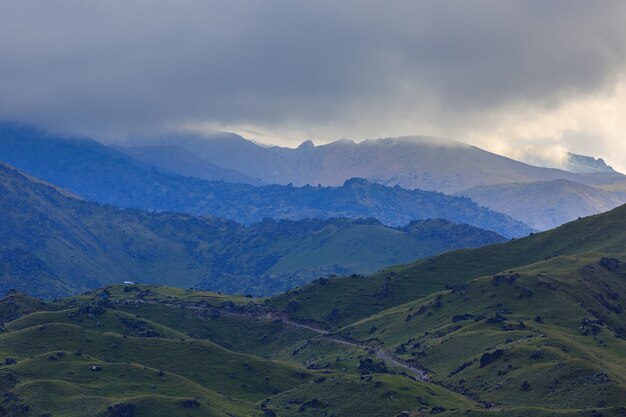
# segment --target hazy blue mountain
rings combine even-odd
[[[357,177],[392,186],[399,185],[404,188],[437,191],[452,193],[475,186],[505,183],[544,181],[558,179],[576,180],[575,174],[561,170],[533,166],[485,151],[479,148],[455,141],[418,136],[369,140],[358,143],[347,140],[341,140],[316,147],[310,140],[305,142],[295,149],[273,146],[262,146],[234,134],[194,135],[179,134],[168,137],[161,137],[154,143],[176,144],[192,152],[207,161],[219,166],[236,170],[269,183],[303,185],[339,185],[349,178]]]
[[[220,216],[239,219],[247,224],[268,217],[294,219],[310,217],[322,218],[335,217],[374,217],[388,225],[401,226],[412,220],[435,218],[443,218],[459,223],[465,223],[497,232],[508,237],[526,236],[533,229],[500,213],[480,207],[468,198],[449,196],[444,194],[419,190],[408,190],[397,187],[389,187],[356,178],[347,181],[340,187],[295,187],[274,185],[256,188],[239,197],[239,201],[228,206],[215,207]]]
[[[597,158],[589,156],[568,152],[560,158],[556,159],[550,158],[546,158],[546,156],[539,153],[532,153],[525,155],[524,161],[530,164],[550,168],[556,168],[573,173],[580,174],[616,174],[621,175],[610,166],[601,158]]]
[[[155,211],[174,211],[200,215],[210,215],[232,219],[248,225],[266,218],[290,219],[342,217],[357,218],[373,217],[388,225],[401,226],[413,220],[433,218],[444,218],[457,223],[465,223],[488,230],[495,231],[507,237],[525,236],[533,229],[500,213],[480,207],[467,198],[446,196],[440,193],[388,187],[363,180],[351,180],[339,187],[298,187],[277,185],[260,187],[243,184],[205,181],[197,178],[178,176],[162,172],[149,165],[117,150],[88,139],[70,139],[54,137],[32,128],[0,124],[0,159],[27,172],[93,201],[125,208],[138,208]],[[257,146],[250,142],[244,141],[241,146]]]
[[[120,150],[130,155],[134,158],[142,161],[163,171],[185,176],[194,177],[211,181],[221,181],[233,183],[241,183],[255,185],[262,185],[263,182],[231,169],[222,168],[200,158],[185,149],[172,145],[164,146],[140,146],[124,148],[120,147]]]
[[[479,186],[463,191],[457,194],[468,197],[479,204],[504,213],[529,225],[537,230],[547,230],[578,218],[605,212],[626,203],[626,194],[606,191],[601,189],[566,180],[557,180],[542,182],[505,184]]]
[[[608,166],[602,158],[596,158],[588,156],[571,153],[568,153],[566,162],[563,168],[568,171],[576,173],[615,173],[616,171],[610,166]]]
[[[232,221],[170,213],[149,213],[144,211],[103,206],[72,197],[41,181],[37,181],[0,162],[0,293],[15,288],[42,296],[56,296],[74,293],[105,284],[129,280],[187,287],[192,286],[233,293],[271,294],[308,282],[317,277],[331,273],[371,273],[387,265],[407,262],[453,249],[474,247],[504,241],[503,237],[495,233],[443,220],[414,221],[402,229],[390,228],[375,220],[350,220],[346,219],[283,221],[268,220],[246,227]]]

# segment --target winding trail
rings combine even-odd
[[[403,361],[386,351],[376,347],[372,347],[362,342],[347,338],[324,329],[301,323],[296,322],[288,319],[286,315],[273,313],[257,314],[219,310],[224,314],[249,318],[268,320],[278,320],[285,324],[293,327],[306,329],[317,334],[320,338],[332,341],[336,343],[358,348],[366,350],[376,355],[380,359],[396,368],[399,368],[406,372],[409,376],[418,381],[428,382],[430,379],[428,373],[424,370],[411,365]],[[187,306],[187,308],[201,310],[206,308],[194,306]]]
[[[297,328],[305,329],[317,334],[316,338],[323,339],[347,346],[359,348],[375,354],[378,358],[395,368],[402,370],[399,374],[416,381],[431,383],[461,395],[478,404],[492,411],[499,410],[490,404],[471,394],[457,390],[450,386],[446,386],[440,382],[431,380],[427,370],[416,367],[396,357],[388,351],[375,347],[370,346],[362,342],[342,336],[324,329],[306,324],[293,321],[283,314],[269,312],[259,313],[251,313],[236,311],[214,306],[209,307],[192,304],[182,303],[177,304],[173,303],[162,302],[155,300],[142,300],[141,303],[150,303],[159,304],[205,312],[212,309],[220,310],[220,314],[243,317],[253,319],[272,321],[280,321],[284,324]]]
[[[361,342],[343,337],[325,330],[305,325],[288,320],[282,319],[283,323],[301,328],[305,328],[314,332],[320,335],[320,337],[337,343],[353,347],[364,349],[375,354],[380,359],[388,363],[397,368],[401,368],[419,381],[429,381],[429,376],[426,371],[410,365],[392,355],[388,352],[379,348],[375,348],[367,345]]]
[[[284,324],[297,328],[301,328],[306,329],[317,334],[319,338],[325,339],[340,344],[352,347],[363,349],[376,355],[380,359],[396,368],[402,369],[411,378],[418,381],[429,382],[430,380],[428,373],[423,369],[411,365],[382,349],[370,346],[362,342],[344,337],[321,328],[293,321],[283,314],[268,312],[262,314],[231,311],[223,308],[212,306],[210,307],[200,306],[193,304],[180,304],[161,302],[154,300],[142,300],[141,303],[168,305],[172,307],[184,308],[197,311],[206,311],[212,309],[220,310],[220,314],[271,321],[280,321]]]

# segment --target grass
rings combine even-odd
[[[433,385],[424,383],[418,383],[392,375],[375,374],[365,377],[330,374],[322,380],[301,386],[272,398],[268,403],[268,407],[276,410],[280,416],[323,416],[332,413],[341,416],[352,416],[393,417],[405,410],[418,409],[431,411],[435,407],[442,407],[449,410],[458,409],[471,409],[478,408],[476,404],[463,397]]]
[[[161,377],[157,375],[158,370],[134,364],[107,364],[82,356],[68,355],[59,359],[53,363],[49,363],[46,355],[40,355],[19,363],[10,370],[19,376],[21,381],[14,392],[20,398],[29,404],[34,414],[50,412],[54,415],[74,416],[95,415],[118,403],[134,403],[146,416],[158,409],[157,416],[164,411],[160,408],[170,409],[177,415],[193,415],[190,411],[186,413],[182,401],[195,398],[199,405],[196,413],[204,415],[225,416],[229,414],[242,415],[255,415],[253,404],[242,401],[235,401],[199,385],[190,380],[177,375],[168,373]],[[90,370],[94,362],[102,364],[102,370],[96,373]]]
[[[444,291],[379,313],[341,329],[341,333],[397,353],[399,357],[416,362],[430,370],[433,379],[449,386],[461,387],[488,402],[509,407],[530,407],[539,404],[547,408],[583,408],[593,406],[621,406],[626,395],[626,378],[623,372],[626,366],[626,342],[616,335],[616,330],[624,327],[624,316],[608,309],[598,302],[595,295],[609,293],[626,294],[626,282],[621,274],[612,273],[596,264],[585,264],[582,259],[564,258],[553,259],[520,270],[514,282],[494,285],[494,277],[479,278],[454,289]],[[583,318],[602,319],[596,335],[580,333]],[[483,354],[501,350],[501,355],[493,364],[481,365]],[[503,323],[488,323],[497,313],[503,318]],[[523,381],[528,381],[531,389],[522,389]],[[539,270],[553,272],[537,274]]]
[[[273,295],[329,274],[370,273],[389,265],[407,262],[455,248],[472,247],[505,240],[496,233],[444,220],[413,222],[410,228],[392,228],[373,220],[359,220],[342,218],[264,221],[247,226],[215,217],[202,217],[159,210],[153,212],[104,206],[62,194],[54,187],[25,175],[0,162],[0,192],[4,197],[0,204],[3,219],[0,235],[4,255],[0,271],[0,293],[14,288],[45,298],[62,297],[113,283],[132,281],[209,289],[236,294]],[[210,188],[235,186],[224,183],[206,183]],[[227,207],[237,202],[222,195]]]
[[[427,296],[448,286],[461,284],[474,278],[522,268],[530,268],[535,264],[540,272],[550,273],[558,266],[551,264],[544,269],[541,262],[560,256],[586,256],[597,261],[603,256],[626,257],[626,205],[610,212],[582,219],[562,226],[558,228],[522,239],[475,249],[454,251],[407,265],[389,268],[364,279],[360,277],[343,277],[325,280],[318,280],[300,289],[289,291],[272,299],[270,305],[277,310],[285,311],[288,303],[295,300],[300,308],[290,313],[294,319],[315,322],[328,328],[336,329],[387,309]],[[330,315],[334,308],[338,314]]]
[[[155,318],[162,325],[177,329],[187,337],[210,340],[228,349],[238,352],[247,353],[269,358],[275,356],[278,351],[291,348],[295,344],[316,335],[307,329],[290,326],[278,320],[271,321],[263,319],[255,319],[221,312],[219,316],[211,318],[207,314],[187,309],[174,309],[168,306],[153,304],[141,304],[121,308],[138,316]]]
[[[626,395],[626,313],[622,306],[626,297],[626,266],[616,258],[626,257],[626,208],[592,217],[529,238],[479,249],[453,252],[422,262],[393,268],[372,276],[323,280],[272,299],[258,299],[158,286],[112,286],[46,304],[15,293],[0,302],[0,312],[5,331],[0,334],[0,364],[0,388],[11,394],[0,406],[15,409],[16,404],[27,404],[35,414],[70,415],[84,409],[92,415],[104,414],[108,407],[127,402],[137,405],[137,415],[178,415],[293,416],[395,416],[406,410],[408,415],[578,417],[623,415]],[[387,363],[388,373],[368,373],[358,366],[369,359],[381,361],[373,348],[381,349],[403,361],[428,369],[430,382],[415,382]],[[280,320],[287,313],[292,319],[328,327],[334,333],[327,337],[296,323]],[[337,333],[356,344],[346,345],[330,339]],[[198,401],[194,410],[183,408],[184,400]],[[93,364],[102,367],[98,372],[90,371]]]

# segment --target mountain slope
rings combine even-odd
[[[366,417],[393,417],[404,410],[418,406],[424,410],[443,408],[480,411],[480,404],[434,384],[413,380],[390,365],[374,373],[361,373],[355,364],[373,356],[365,348],[357,347],[339,349],[334,366],[323,368],[300,362],[300,355],[291,353],[303,344],[315,344],[316,334],[297,325],[244,315],[241,311],[260,306],[252,299],[231,299],[217,294],[143,286],[124,287],[112,286],[77,297],[38,306],[36,311],[22,311],[19,318],[0,315],[0,320],[7,325],[0,337],[0,381],[4,394],[0,412],[9,415],[23,415],[114,416],[283,416],[319,415],[329,412],[337,416],[358,415]],[[35,301],[21,294],[13,293],[0,301],[0,312],[9,306],[35,305]],[[234,343],[236,349],[269,352],[271,357],[264,358],[227,349],[212,342],[213,338]],[[326,354],[342,345],[327,339]],[[234,321],[243,327],[232,328]]]
[[[409,265],[390,268],[366,279],[343,278],[318,281],[308,286],[274,298],[269,304],[295,320],[324,326],[349,341],[382,351],[430,374],[431,381],[480,401],[507,415],[619,415],[625,411],[626,385],[623,370],[626,364],[626,314],[624,307],[626,292],[626,205],[610,212],[586,218],[527,238],[483,248],[448,253]]]
[[[578,218],[608,211],[626,202],[626,195],[610,192],[566,180],[557,180],[546,182],[503,184],[474,187],[457,194],[470,198],[478,204],[506,214],[525,223],[538,230],[547,230]]]
[[[0,319],[5,325],[0,337],[0,382],[6,393],[0,411],[71,416],[88,409],[91,415],[170,416],[214,415],[261,416],[320,416],[325,415],[379,417],[442,415],[458,416],[601,416],[615,417],[623,415],[626,384],[622,370],[626,364],[623,314],[614,308],[626,292],[625,272],[621,263],[606,260],[589,264],[556,258],[520,272],[480,278],[382,312],[331,333],[274,315],[267,315],[264,301],[196,291],[141,285],[111,286],[52,303],[41,303],[14,292],[0,301]],[[421,369],[423,377],[416,379],[411,370]],[[537,272],[549,265],[555,273]]]
[[[375,315],[342,330],[342,334],[380,346],[430,370],[433,378],[448,386],[453,386],[472,393],[487,402],[514,407],[540,406],[555,409],[579,409],[623,406],[626,395],[626,378],[622,370],[626,362],[626,318],[621,306],[626,295],[626,275],[622,264],[616,269],[592,257],[575,256],[558,258],[508,273],[477,279]]]
[[[219,416],[240,415],[245,416],[260,415],[255,409],[255,403],[266,397],[307,382],[310,376],[301,369],[284,363],[267,361],[256,357],[227,350],[209,341],[189,339],[186,335],[130,314],[123,314],[99,305],[65,306],[67,305],[43,305],[38,311],[11,322],[9,331],[0,335],[0,350],[4,358],[11,357],[10,366],[0,369],[4,392],[13,392],[2,404],[3,410],[11,415],[24,415],[10,409],[25,412],[52,412],[56,415],[80,416],[84,415],[133,416],[136,407],[146,415],[188,414],[190,409],[203,415]],[[21,303],[24,297],[18,293],[1,300],[2,304]],[[117,406],[117,415],[106,409]]]
[[[452,193],[475,186],[505,183],[543,181],[558,179],[575,180],[576,175],[565,171],[532,166],[455,141],[418,136],[369,140],[358,143],[342,140],[318,146],[308,140],[296,149],[261,146],[235,135],[218,134],[206,136],[181,134],[170,137],[159,138],[157,142],[181,146],[213,164],[237,170],[267,183],[303,185],[339,185],[349,178],[357,177],[392,186],[397,185],[409,189],[420,189]]]
[[[425,296],[448,286],[460,284],[474,278],[495,274],[550,260],[554,258],[583,255],[598,260],[602,257],[626,258],[626,206],[622,206],[607,213],[593,216],[569,223],[552,230],[509,242],[475,249],[450,252],[408,265],[389,268],[364,280],[351,277],[317,281],[303,288],[276,297],[272,302],[277,309],[284,309],[290,301],[295,301],[302,307],[292,314],[295,319],[313,320],[332,328],[351,323],[375,313]]]
[[[248,227],[226,220],[169,213],[159,214],[101,206],[61,194],[54,188],[40,181],[35,182],[8,166],[0,163],[0,291],[16,288],[42,296],[59,296],[125,280],[159,283],[188,287],[196,286],[234,293],[272,294],[305,283],[316,277],[330,273],[370,273],[386,265],[405,262],[455,248],[470,247],[498,242],[505,239],[495,233],[443,220],[414,222],[401,229],[387,227],[374,220],[349,220],[345,219],[286,221],[268,220]]]
[[[106,147],[94,141],[54,137],[33,129],[5,124],[0,126],[0,160],[69,190],[89,200],[125,208],[140,208],[148,210],[185,212],[196,215],[210,215],[227,218],[248,224],[260,221],[266,217],[292,219],[342,217],[358,218],[375,217],[388,225],[401,226],[413,220],[432,218],[444,218],[459,223],[466,223],[510,237],[525,236],[533,229],[504,215],[479,207],[468,199],[446,196],[439,193],[385,187],[358,180],[350,181],[345,186],[329,188],[277,186],[259,187],[243,184],[204,181],[200,179],[166,174],[117,150]]]
[[[602,158],[596,158],[584,155],[581,155],[568,152],[564,169],[571,172],[578,173],[617,173],[611,166],[608,166]]]
[[[255,185],[262,185],[263,183],[246,175],[234,170],[222,168],[201,159],[195,156],[189,152],[177,146],[135,146],[137,147],[120,148],[120,150],[141,161],[154,166],[164,171],[184,176],[194,177],[211,181],[221,181],[233,183],[239,183]]]

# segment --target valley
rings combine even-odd
[[[212,0],[200,1],[65,1],[0,1],[0,417],[626,417],[626,1],[357,1]]]
[[[456,248],[473,247],[507,240],[496,233],[440,219],[411,222],[403,228],[388,227],[373,219],[357,220],[338,218],[325,220],[309,219],[296,221],[267,219],[247,227],[229,220],[172,213],[153,213],[129,209],[123,210],[84,201],[74,196],[66,195],[40,180],[35,181],[7,165],[0,164],[0,260],[0,291],[16,288],[34,295],[50,298],[64,296],[114,282],[133,281],[209,289],[231,293],[262,295],[275,294],[329,274],[362,274],[374,272],[388,265],[408,262]]]
[[[533,182],[484,184],[451,195],[377,183],[374,179],[348,178],[341,186],[277,185],[230,168],[207,164],[198,150],[108,148],[94,141],[42,136],[41,132],[21,128],[5,137],[0,156],[18,167],[0,163],[0,290],[7,294],[0,302],[0,386],[4,392],[0,415],[133,417],[138,416],[360,416],[369,417],[464,416],[609,417],[625,415],[626,325],[623,300],[626,296],[626,206],[621,206],[621,175],[613,171],[570,173],[539,169],[526,172],[555,174],[558,178]],[[380,142],[382,146],[412,146],[412,140]],[[313,144],[304,144],[298,152],[312,152]]]

